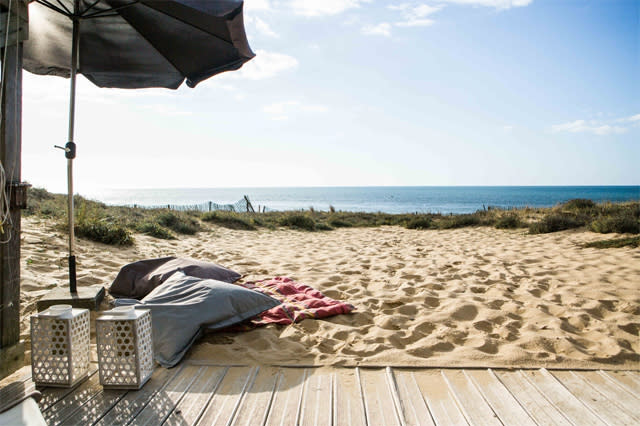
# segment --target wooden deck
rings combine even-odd
[[[148,383],[139,391],[102,390],[94,364],[90,378],[72,389],[40,388],[43,395],[39,405],[49,425],[161,425],[400,425],[640,425],[640,374],[636,371],[607,371],[454,369],[376,368],[319,368],[255,366],[223,366],[191,361],[173,369],[158,368]],[[26,389],[34,386],[26,369],[22,379]]]

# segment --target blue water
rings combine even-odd
[[[488,206],[507,208],[528,206],[533,207],[549,207],[574,198],[583,198],[598,201],[615,201],[640,200],[640,186],[507,186],[477,187],[450,186],[446,187],[316,187],[294,188],[210,188],[109,190],[94,194],[86,194],[91,198],[100,200],[108,204],[147,205],[182,204],[199,204],[211,201],[221,204],[236,202],[247,194],[255,207],[264,205],[273,210],[293,210],[313,208],[317,210],[328,210],[331,205],[337,210],[352,211],[399,213],[417,212],[428,213],[469,213]]]

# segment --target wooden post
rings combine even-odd
[[[0,189],[10,202],[8,217],[0,234],[0,290],[0,379],[23,365],[24,355],[24,342],[20,341],[20,268],[21,212],[26,200],[25,185],[21,185],[22,65],[22,41],[28,39],[28,17],[27,2],[20,0],[9,1],[0,0],[0,62],[4,70],[2,81],[2,95],[0,99],[0,106],[2,113],[0,117],[0,162],[5,171],[6,187]]]
[[[4,364],[0,370],[0,377],[10,373],[4,369],[13,361],[17,361],[21,363],[24,356],[24,347],[20,343],[20,238],[21,212],[19,206],[13,205],[9,211],[9,220],[4,227],[4,233],[0,235],[3,241],[9,240],[0,245],[0,360]],[[5,75],[2,81],[2,95],[1,101],[2,114],[0,125],[0,160],[5,171],[8,187],[0,190],[8,192],[10,184],[18,184],[21,180],[21,122],[22,100],[22,43],[0,49],[2,58],[6,57],[5,70]]]

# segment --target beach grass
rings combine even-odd
[[[640,234],[640,201],[613,203],[596,203],[591,200],[577,199],[549,208],[532,208],[504,209],[488,207],[469,214],[409,213],[399,214],[336,211],[335,207],[327,211],[310,210],[304,211],[281,211],[264,213],[215,211],[210,212],[186,211],[119,206],[111,206],[75,195],[76,213],[76,233],[80,237],[107,244],[124,246],[133,244],[135,232],[162,239],[176,239],[176,234],[193,235],[204,229],[203,222],[236,230],[254,231],[261,228],[274,229],[283,227],[311,232],[346,228],[396,226],[419,230],[452,229],[477,226],[484,226],[506,229],[528,228],[530,234],[548,233],[571,229],[579,229],[602,233]],[[29,203],[24,215],[34,215],[52,220],[60,231],[64,231],[66,224],[66,195],[54,194],[40,188],[30,188],[29,193]],[[597,247],[608,248],[608,243]]]
[[[238,230],[257,230],[256,226],[251,218],[245,217],[242,214],[234,212],[228,212],[214,211],[202,214],[201,218],[203,221],[212,223],[226,228]]]
[[[636,248],[640,246],[640,236],[636,236],[632,237],[620,238],[613,239],[596,241],[585,244],[583,247],[588,248],[597,248],[601,249],[610,248],[619,248],[628,246],[629,247]]]

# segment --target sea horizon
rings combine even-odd
[[[483,208],[494,207],[505,209],[527,207],[551,207],[574,198],[586,198],[598,202],[620,202],[640,199],[640,185],[575,185],[571,186],[559,185],[510,185],[480,186],[453,185],[449,186],[310,186],[211,188],[202,187],[182,188],[144,188],[96,190],[82,195],[112,205],[162,206],[167,205],[197,205],[211,202],[219,204],[233,204],[247,195],[256,209],[265,207],[269,210],[303,210],[311,208],[325,211],[331,208],[341,211],[399,213],[470,213]]]

